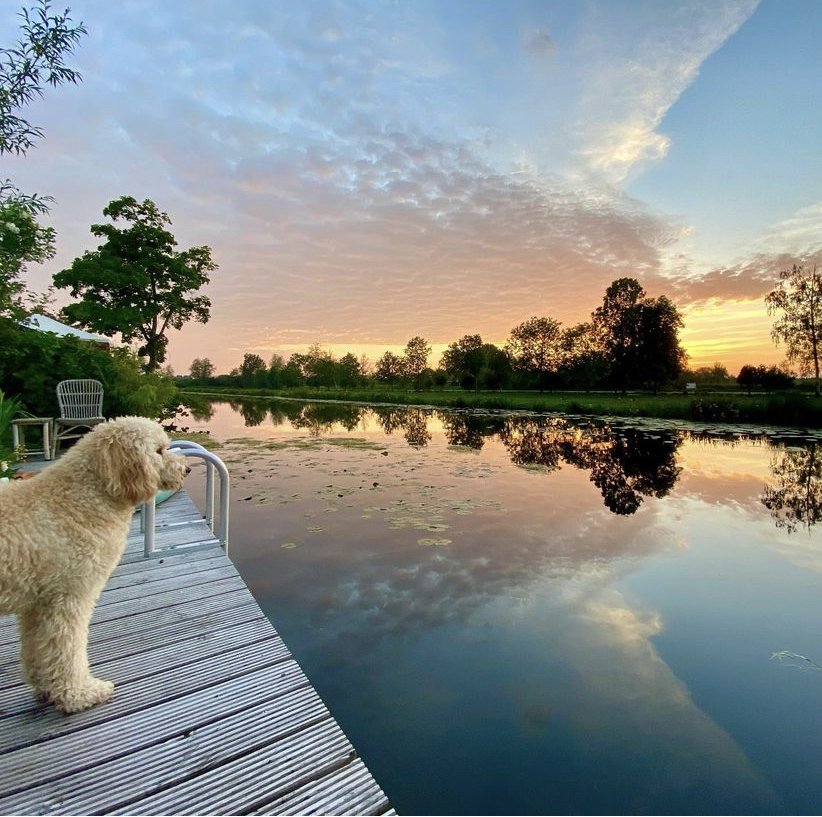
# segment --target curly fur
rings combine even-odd
[[[21,641],[21,657],[24,675],[39,699],[48,700],[65,713],[77,712],[110,699],[114,684],[91,676],[87,651],[88,626],[96,601],[123,552],[135,504],[145,502],[159,490],[180,488],[186,470],[184,458],[168,451],[169,438],[157,423],[142,417],[124,417],[98,425],[63,456],[33,479],[14,482],[0,489],[0,613],[17,615]]]

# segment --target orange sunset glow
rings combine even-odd
[[[350,351],[375,359],[419,334],[438,352],[467,333],[502,346],[513,327],[532,316],[548,316],[567,326],[589,319],[612,280],[633,276],[651,296],[668,295],[686,322],[680,336],[692,367],[722,363],[734,374],[742,364],[781,363],[785,353],[771,341],[764,296],[792,263],[811,266],[822,258],[819,49],[810,32],[820,30],[822,7],[817,3],[734,0],[691,4],[642,2],[542,3],[374,3],[365,16],[354,3],[271,4],[250,0],[203,9],[195,2],[139,5],[77,0],[71,14],[88,22],[89,36],[75,56],[83,81],[32,105],[31,117],[47,136],[32,157],[7,157],[7,172],[23,190],[46,191],[55,199],[46,223],[57,231],[57,257],[28,271],[28,286],[42,292],[57,272],[97,244],[89,229],[109,201],[124,195],[150,199],[171,217],[179,248],[208,245],[219,268],[204,291],[212,301],[211,320],[170,333],[167,363],[184,375],[195,357],[207,357],[221,373],[238,366],[246,353],[287,355],[316,343],[338,355]],[[0,11],[0,33],[14,31],[15,9]],[[64,289],[55,295],[56,310],[69,300]]]

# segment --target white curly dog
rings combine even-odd
[[[88,626],[96,601],[123,552],[135,505],[148,500],[159,490],[180,488],[186,471],[184,458],[168,451],[169,439],[158,423],[141,417],[125,417],[100,424],[59,459],[33,478],[12,483],[0,489],[0,614],[17,614],[21,641],[21,656],[24,675],[39,699],[47,700],[66,713],[78,712],[110,699],[115,685],[91,675],[87,652]]]

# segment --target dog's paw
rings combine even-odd
[[[36,687],[32,687],[32,693],[35,699],[40,703],[44,703],[48,702],[50,697],[48,691]]]
[[[112,682],[99,679],[90,676],[87,681],[81,686],[67,690],[61,695],[52,695],[51,700],[58,709],[67,714],[79,712],[109,700],[113,694],[114,686]]]

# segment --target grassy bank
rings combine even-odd
[[[500,392],[381,390],[343,390],[304,388],[281,390],[185,386],[183,393],[200,393],[222,398],[279,397],[309,400],[335,400],[366,403],[436,406],[446,408],[468,408],[543,411],[579,414],[678,419],[707,422],[762,423],[817,428],[822,427],[822,400],[799,392],[788,392],[774,395],[733,393],[673,394],[648,394]]]

